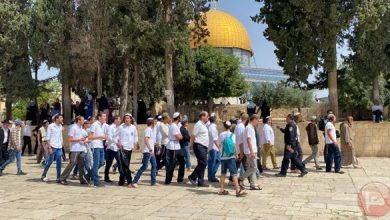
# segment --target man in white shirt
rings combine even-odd
[[[192,174],[188,178],[191,184],[195,185],[197,180],[199,187],[208,187],[204,182],[204,176],[205,170],[207,166],[207,152],[209,144],[209,137],[208,130],[206,124],[209,119],[208,113],[206,111],[202,111],[199,115],[199,121],[195,124],[191,138],[191,142],[190,146],[194,151],[195,155],[197,159],[197,165]]]
[[[132,187],[137,188],[138,188],[138,184],[137,184],[141,176],[146,169],[147,169],[149,162],[151,163],[151,186],[157,186],[159,185],[156,181],[157,164],[156,163],[154,152],[155,137],[154,130],[154,119],[152,118],[148,118],[146,122],[147,123],[147,127],[144,132],[144,145],[143,154],[142,165],[135,175],[132,185]]]
[[[161,142],[160,146],[156,152],[156,158],[157,166],[157,170],[159,170],[165,166],[166,164],[166,148],[169,142],[168,131],[169,133],[169,125],[171,121],[170,117],[168,113],[163,113],[162,116],[162,122],[161,122],[159,127],[157,130],[161,137]]]
[[[79,180],[81,184],[87,184],[84,168],[85,145],[86,138],[83,133],[84,116],[77,116],[75,119],[75,123],[69,128],[68,135],[68,141],[70,144],[70,156],[68,164],[61,175],[60,179],[60,183],[64,185],[68,185],[67,180],[66,180],[69,176],[76,164],[79,171]]]
[[[211,182],[219,182],[219,181],[216,177],[216,173],[221,163],[220,142],[219,144],[218,137],[218,132],[217,127],[215,123],[216,119],[216,117],[215,113],[211,113],[209,120],[210,124],[208,128],[209,134],[209,143],[208,150],[209,154],[208,165],[208,181]]]
[[[62,127],[63,121],[63,116],[59,114],[58,114],[53,117],[55,121],[51,124],[50,124],[47,130],[47,140],[48,158],[45,165],[44,171],[42,175],[41,180],[48,183],[49,179],[47,177],[47,173],[50,167],[54,160],[56,160],[56,183],[60,183],[61,168],[62,162],[61,162],[63,151],[62,152],[63,144],[63,125]]]
[[[125,160],[120,173],[120,179],[118,185],[124,185],[126,179],[128,187],[131,187],[132,182],[133,182],[130,170],[130,166],[132,153],[133,148],[135,147],[139,150],[138,139],[138,135],[137,128],[132,124],[132,120],[134,120],[131,114],[127,113],[123,118],[124,124],[123,124],[119,127],[117,131],[118,141],[118,146],[121,150],[122,158]]]
[[[116,162],[119,163],[120,158],[119,160],[118,147],[117,145],[119,137],[116,135],[121,123],[121,118],[118,116],[114,116],[113,119],[113,124],[108,127],[108,134],[107,147],[106,151],[107,157],[105,168],[104,177],[104,181],[107,183],[112,183],[109,176],[109,171],[115,157]]]
[[[31,155],[32,153],[32,149],[31,138],[32,134],[31,121],[29,120],[27,120],[23,129],[23,140],[22,155],[23,157],[25,150],[26,146],[28,146],[28,154]]]
[[[94,186],[97,187],[103,186],[100,183],[99,172],[99,168],[103,166],[105,157],[104,156],[104,148],[103,141],[107,139],[107,133],[105,133],[105,131],[106,121],[107,117],[105,113],[100,112],[97,116],[97,121],[92,124],[89,135],[88,139],[91,141],[91,144],[94,150],[93,155],[93,162],[92,177],[94,182]]]
[[[185,169],[185,162],[184,157],[185,156],[180,153],[181,146],[179,141],[182,139],[182,135],[180,131],[179,124],[181,120],[181,116],[179,112],[175,112],[173,115],[173,123],[170,125],[168,135],[169,141],[167,147],[166,160],[167,158],[166,171],[166,175],[165,184],[169,184],[171,183],[175,167],[177,162],[179,162],[178,183],[184,182],[183,181]]]
[[[259,116],[255,114],[254,114],[250,116],[249,122],[245,129],[244,153],[246,157],[246,161],[245,161],[247,168],[244,173],[242,177],[241,175],[239,179],[239,184],[243,189],[243,181],[247,178],[249,177],[250,186],[250,190],[261,190],[262,188],[256,184],[256,177],[257,163],[256,161],[258,149],[257,147],[256,140],[255,128],[259,123]]]
[[[328,152],[326,159],[326,172],[331,172],[333,164],[333,160],[335,165],[334,168],[335,172],[341,174],[345,173],[339,169],[341,169],[341,154],[336,135],[336,129],[334,125],[336,121],[336,117],[334,114],[330,114],[329,116],[328,114],[328,122],[325,127],[325,142],[327,146]]]
[[[240,118],[237,125],[234,130],[236,150],[237,154],[238,157],[236,161],[236,165],[237,169],[241,168],[240,175],[243,175],[246,169],[247,169],[245,161],[246,159],[244,152],[244,148],[245,132],[245,125],[249,119],[249,115],[247,113],[243,113]],[[231,175],[228,180],[230,181],[229,185],[233,185],[233,179]]]
[[[263,132],[262,141],[263,149],[262,162],[263,170],[269,170],[266,165],[267,165],[267,158],[270,154],[273,167],[274,169],[278,169],[274,145],[275,142],[274,131],[272,127],[272,119],[269,115],[265,119],[263,128]]]

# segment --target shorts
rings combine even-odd
[[[229,159],[221,160],[221,174],[222,176],[226,176],[228,169],[230,172],[231,176],[237,176],[238,173],[236,164],[236,160],[235,158],[231,158]]]

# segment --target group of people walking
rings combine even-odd
[[[199,187],[207,187],[205,179],[205,171],[208,166],[207,182],[219,182],[220,186],[219,195],[225,195],[229,194],[224,185],[225,180],[228,170],[230,175],[228,184],[234,186],[236,196],[244,196],[248,193],[244,189],[257,190],[263,189],[256,181],[264,170],[271,170],[267,166],[267,157],[271,156],[273,169],[278,169],[275,152],[275,137],[271,116],[264,117],[261,138],[257,131],[260,123],[260,117],[255,114],[250,115],[243,113],[237,121],[223,121],[223,132],[218,132],[216,115],[202,111],[199,115],[199,121],[195,124],[192,133],[188,129],[188,117],[177,112],[171,115],[164,113],[155,118],[147,118],[147,127],[142,134],[142,141],[138,141],[138,132],[137,125],[131,114],[125,114],[123,118],[115,116],[111,125],[106,124],[107,116],[105,112],[99,112],[96,118],[91,117],[85,120],[83,116],[77,116],[73,124],[69,127],[67,138],[70,148],[69,164],[62,171],[62,159],[64,142],[63,137],[63,118],[61,114],[54,115],[52,123],[44,121],[37,138],[40,149],[36,159],[39,164],[43,160],[43,172],[40,179],[44,182],[49,182],[47,175],[53,162],[56,161],[56,182],[65,185],[70,175],[78,173],[78,178],[81,184],[92,184],[96,187],[103,186],[99,173],[99,169],[104,166],[104,182],[109,184],[113,183],[109,174],[112,166],[119,170],[119,178],[118,185],[125,185],[130,188],[138,188],[138,182],[151,164],[150,186],[158,186],[157,179],[158,172],[164,167],[166,172],[164,184],[169,185],[173,181],[174,171],[178,165],[177,183],[185,183],[185,172],[192,172],[188,177],[188,182]],[[280,170],[275,177],[285,177],[289,168],[290,160],[292,173],[300,171],[299,177],[304,177],[307,173],[306,165],[313,159],[317,170],[321,170],[319,162],[319,143],[316,118],[312,117],[306,128],[309,144],[312,150],[312,154],[302,161],[302,149],[300,143],[300,133],[298,125],[298,113],[287,115],[285,127],[276,126],[284,135],[284,155]],[[338,147],[337,134],[335,126],[336,117],[330,112],[326,118],[324,133],[326,145],[325,150],[326,172],[331,172],[334,162],[334,169],[335,173],[341,173],[341,155],[345,155],[343,159],[343,165],[353,164],[358,167],[353,145],[352,117],[348,117],[347,121],[341,124],[341,142],[342,150]],[[0,130],[0,142],[2,143],[0,151],[0,174],[16,157],[19,176],[25,174],[21,168],[21,158],[23,142],[22,121],[16,120],[13,127],[9,121],[4,121]],[[133,150],[139,149],[142,142],[142,164],[133,178],[130,168]],[[195,169],[191,170],[190,149],[193,149],[197,162]],[[245,187],[243,183],[245,179],[249,180],[249,187]],[[221,167],[221,177],[217,178],[218,167]],[[9,158],[4,161],[4,148]]]

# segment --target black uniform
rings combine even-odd
[[[8,149],[8,145],[10,138],[10,129],[7,129],[8,135],[7,141],[4,143],[5,134],[4,133],[4,129],[0,127],[0,165],[8,159],[8,155],[7,153]]]
[[[282,175],[286,175],[289,166],[290,160],[296,167],[298,169],[302,172],[304,172],[305,168],[302,162],[298,157],[298,153],[297,149],[298,144],[297,137],[297,127],[295,123],[293,122],[289,122],[283,130],[283,128],[279,129],[284,133],[284,137],[285,147],[284,156],[280,173]],[[295,151],[291,152],[288,149],[287,151],[287,146],[291,146],[291,148]]]

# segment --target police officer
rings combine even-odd
[[[274,175],[277,177],[286,177],[286,175],[289,165],[290,161],[290,159],[293,164],[295,164],[296,168],[301,171],[301,174],[298,176],[301,177],[305,176],[308,172],[302,163],[302,161],[298,158],[297,145],[297,127],[293,120],[294,119],[292,114],[289,114],[286,118],[286,120],[287,124],[285,128],[280,128],[282,127],[278,126],[277,127],[280,131],[284,133],[285,150],[280,173]]]

